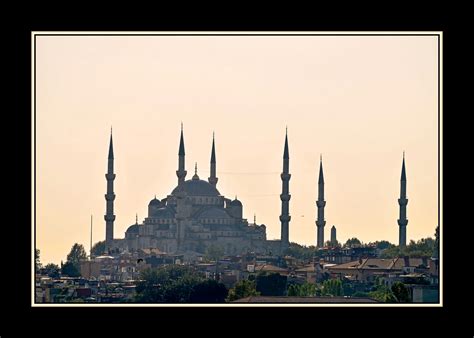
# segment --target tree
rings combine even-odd
[[[256,296],[260,295],[260,294],[256,289],[256,285],[255,281],[251,280],[241,280],[233,287],[235,288],[230,289],[228,294],[227,301],[232,301],[247,297]]]
[[[92,247],[91,251],[93,256],[98,256],[102,255],[106,252],[105,241],[100,241],[96,243],[92,246]]]
[[[395,282],[392,286],[391,289],[394,295],[398,302],[405,303],[410,302],[410,297],[408,289],[403,283],[399,282]]]
[[[220,283],[215,280],[205,280],[195,285],[191,292],[189,301],[192,303],[223,303],[228,295],[228,291],[224,284]]]
[[[191,295],[195,299],[204,297],[199,291],[208,290],[214,287],[214,291],[222,292],[222,286],[214,284],[203,285],[199,287],[198,291],[194,291],[195,287],[206,280],[203,275],[195,272],[191,267],[185,266],[170,265],[156,269],[147,269],[142,272],[140,277],[141,281],[136,285],[136,301],[146,303],[179,303],[191,301]],[[214,299],[223,299],[219,292]]]
[[[305,246],[295,243],[291,242],[293,243],[290,243],[289,247],[285,252],[284,254],[299,259],[306,259],[304,260],[310,259],[314,256],[316,251],[316,247],[314,246]]]
[[[64,264],[63,265],[61,271],[63,275],[66,275],[70,277],[78,277],[80,276],[80,272],[78,267],[73,263],[68,261]]]
[[[262,294],[260,295],[267,296],[284,296],[286,292],[287,286],[287,277],[283,276],[278,273],[269,273],[271,274],[263,273],[258,273],[256,280],[256,290]]]
[[[305,283],[301,285],[293,284],[288,287],[288,296],[308,297],[312,297],[316,296],[317,292],[317,288],[316,284],[305,282]]]
[[[342,281],[339,279],[330,279],[323,282],[322,294],[328,296],[342,296],[343,294],[343,290]]]
[[[347,240],[344,246],[347,247],[351,247],[358,246],[362,245],[361,241],[359,239],[355,238],[352,238]]]
[[[395,247],[395,245],[385,240],[381,240],[383,241],[377,241],[370,244],[374,244],[376,248],[380,250],[384,250],[390,248]]]
[[[87,259],[87,255],[84,249],[83,245],[75,243],[72,247],[70,252],[67,256],[67,262],[70,262],[74,264],[78,267],[81,260],[83,260]]]
[[[45,273],[50,277],[53,278],[59,278],[60,268],[58,265],[52,263],[48,263],[44,268]]]
[[[439,257],[439,224],[436,228],[435,233],[435,245],[434,252],[432,256],[434,258],[438,259]]]
[[[396,302],[397,300],[394,295],[392,291],[387,287],[385,285],[381,284],[382,285],[377,286],[376,290],[369,292],[369,297],[370,297],[381,302],[392,303]]]
[[[435,252],[436,246],[436,241],[429,237],[427,238],[422,238],[416,242],[412,240],[410,242],[406,247],[402,248],[396,246],[390,247],[382,251],[380,258],[391,258],[407,256],[410,257],[432,257]]]
[[[37,271],[41,268],[40,257],[40,251],[39,249],[35,249],[35,271]]]

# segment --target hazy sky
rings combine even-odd
[[[402,153],[406,151],[408,214],[407,240],[433,236],[437,222],[437,99],[437,37],[351,36],[127,36],[37,36],[36,41],[36,64],[37,246],[41,251],[41,263],[63,261],[75,241],[89,249],[90,214],[94,215],[93,242],[105,239],[105,176],[110,128],[113,124],[115,164],[115,238],[123,238],[126,228],[135,222],[135,212],[141,221],[146,217],[148,202],[156,195],[161,200],[177,186],[177,171],[180,122],[184,122],[187,179],[191,179],[197,161],[199,178],[208,180],[212,131],[216,136],[218,189],[222,195],[242,200],[244,217],[251,221],[256,212],[257,222],[267,224],[267,239],[280,239],[281,179],[285,126],[288,126],[291,177],[290,184],[290,241],[313,246],[316,241],[316,208],[319,155],[323,153],[326,207],[325,239],[329,239],[331,226],[336,224],[338,240],[342,242],[353,236],[366,242],[384,239],[398,243],[398,207]]]

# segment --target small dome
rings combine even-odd
[[[152,205],[156,206],[161,204],[160,200],[156,198],[156,195],[154,199],[153,199],[149,202],[149,206],[153,206]]]
[[[233,206],[242,207],[242,204],[239,200],[235,199],[229,203],[231,204],[229,205]]]

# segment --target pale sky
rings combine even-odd
[[[89,251],[91,213],[94,218],[93,243],[105,239],[105,206],[107,154],[111,124],[113,128],[115,163],[115,238],[123,238],[127,227],[134,223],[137,212],[140,223],[147,215],[147,204],[156,195],[161,200],[176,187],[180,122],[184,123],[187,179],[191,179],[197,161],[199,178],[207,180],[213,130],[216,138],[218,189],[221,194],[233,199],[236,194],[243,204],[244,218],[267,225],[267,239],[280,239],[281,179],[285,127],[288,126],[291,177],[290,184],[290,241],[313,246],[316,241],[316,208],[319,155],[323,154],[326,208],[325,240],[329,239],[331,226],[335,225],[340,243],[354,236],[365,242],[380,240],[398,243],[398,201],[403,150],[406,154],[408,212],[407,240],[433,237],[437,223],[438,107],[437,36],[167,36],[37,36],[36,41],[36,216],[37,247],[41,250],[41,263],[65,261],[71,246],[77,241]]]

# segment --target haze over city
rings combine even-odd
[[[397,244],[400,183],[402,154],[405,150],[408,205],[407,240],[434,237],[438,211],[438,80],[437,39],[433,36],[284,36],[37,36],[36,41],[36,245],[41,251],[41,261],[59,264],[76,241],[89,248],[90,214],[94,215],[93,239],[95,243],[105,237],[105,205],[107,157],[110,129],[113,125],[115,168],[115,237],[122,238],[126,229],[135,222],[136,212],[140,221],[146,216],[148,203],[154,196],[165,197],[176,187],[180,125],[184,125],[187,179],[193,175],[196,161],[199,176],[207,181],[213,131],[215,135],[219,193],[230,197],[237,195],[242,202],[244,218],[266,224],[268,239],[280,239],[281,185],[282,158],[286,125],[288,129],[290,165],[290,241],[305,245],[315,245],[317,184],[320,154],[324,165],[326,238],[332,225],[336,225],[339,242],[355,237],[365,242],[384,240]]]

